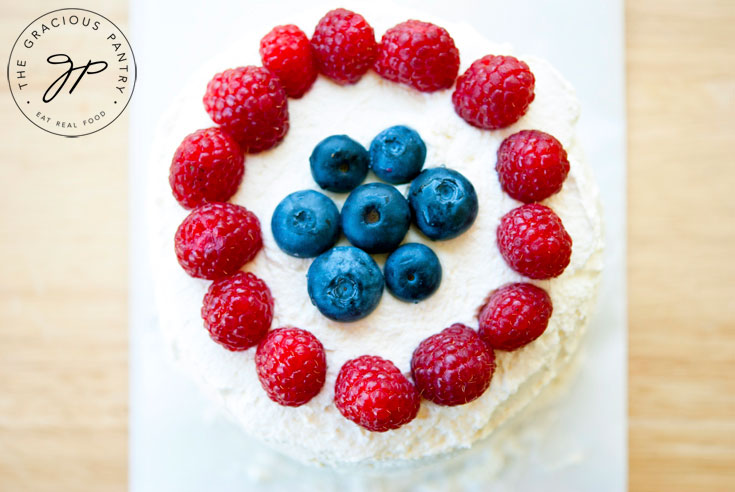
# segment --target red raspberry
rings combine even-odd
[[[450,88],[457,77],[460,62],[459,53],[452,38],[445,29],[430,23],[414,20],[408,20],[386,31],[382,38],[374,70],[384,78],[391,81],[406,84],[420,91],[427,92]]]
[[[205,327],[209,332],[212,339],[232,351],[240,351],[248,349],[258,343],[267,333],[272,321],[273,313],[273,301],[270,290],[266,284],[252,273],[239,272],[232,276],[218,280],[212,283],[204,297],[201,313]]]
[[[320,72],[341,85],[356,83],[368,70],[372,66],[377,55],[378,48],[375,40],[373,28],[368,24],[362,16],[346,9],[338,8],[327,13],[318,23],[311,40],[311,44]]]
[[[177,230],[175,237],[175,251],[180,264],[190,276],[212,280],[216,280],[235,273],[245,264],[253,259],[262,246],[262,238],[259,220],[253,213],[238,205],[227,203],[209,203],[194,209],[184,220]]]
[[[493,292],[479,314],[479,336],[489,346],[499,350],[512,351],[526,345],[539,337],[545,330],[553,310],[551,299],[544,289],[528,283],[514,283],[502,287]]]
[[[548,207],[538,204],[527,204],[512,210],[503,216],[497,230],[497,238],[498,246],[502,256],[511,268],[525,276],[534,279],[548,279],[561,275],[570,262],[572,250],[572,240],[564,227],[560,218]]]
[[[498,150],[496,168],[502,188],[514,199],[527,203],[541,201],[560,191],[567,176],[570,168],[566,152],[559,141],[551,135],[537,130],[523,130],[508,137],[503,141]]]
[[[503,56],[487,55],[473,63],[458,79],[452,99],[456,111],[465,121],[479,128],[492,130],[508,126],[516,122],[524,115],[535,96],[534,91],[535,79],[527,64],[511,56]]]
[[[290,327],[277,329],[268,333],[258,346],[255,359],[257,373],[261,384],[271,400],[285,406],[299,406],[306,403],[319,393],[325,381],[327,367],[325,351],[320,341],[310,332],[297,328]]]
[[[421,396],[440,405],[453,406],[465,404],[478,398],[488,389],[495,367],[494,351],[484,343],[476,332],[465,325],[457,323],[422,341],[413,353],[411,363],[412,377]]]
[[[215,75],[208,84],[203,100],[205,109],[215,123],[219,125],[236,139],[244,151],[253,153],[272,148],[283,139],[289,127],[289,117],[286,93],[278,79],[267,69],[262,67],[248,66],[234,69],[229,69]]]
[[[237,191],[244,172],[244,155],[239,146],[232,137],[218,128],[214,127],[194,132],[186,137],[175,152],[170,169],[169,181],[175,198],[185,208],[190,209],[207,202],[225,202]]]
[[[299,98],[305,94],[315,81],[318,72],[310,43],[304,32],[294,25],[285,25],[276,27],[263,37],[260,42],[260,55],[264,66],[278,77],[288,96],[294,98]]]
[[[398,428],[414,419],[419,411],[420,397],[412,384],[392,362],[376,356],[365,355],[346,362],[339,371],[335,386],[335,404],[343,416],[368,430],[375,432],[382,432]]]

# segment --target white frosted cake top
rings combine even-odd
[[[247,156],[243,183],[232,201],[253,211],[261,221],[264,247],[254,261],[244,267],[268,283],[276,303],[272,328],[290,325],[309,330],[319,338],[326,349],[328,368],[326,383],[320,394],[300,408],[284,407],[268,399],[256,376],[253,349],[232,353],[211,340],[200,316],[201,301],[210,282],[189,277],[177,263],[173,245],[174,231],[188,213],[174,200],[166,177],[174,151],[185,135],[213,125],[200,101],[208,80],[217,72],[246,64],[260,65],[257,42],[275,24],[296,23],[310,36],[323,10],[306,14],[276,16],[273,24],[251,18],[242,31],[248,33],[199,72],[163,118],[150,161],[150,217],[153,267],[161,327],[176,358],[247,432],[301,460],[329,464],[344,463],[388,465],[428,458],[471,446],[529,403],[558,373],[576,349],[592,311],[601,271],[602,237],[597,188],[575,142],[579,105],[572,88],[546,61],[520,55],[536,77],[535,98],[526,115],[510,127],[495,132],[471,127],[454,112],[450,90],[426,94],[382,79],[371,71],[356,85],[340,86],[321,76],[302,100],[289,99],[290,129],[283,143],[270,151]],[[369,316],[352,324],[329,321],[309,302],[305,275],[312,260],[288,256],[277,247],[269,226],[274,208],[289,193],[304,189],[319,189],[311,177],[308,158],[317,143],[331,134],[347,134],[367,148],[373,137],[386,128],[400,123],[418,131],[428,147],[425,168],[445,165],[462,173],[474,184],[479,200],[479,214],[472,228],[458,238],[442,242],[430,242],[412,227],[404,242],[424,242],[438,254],[444,272],[441,287],[432,297],[418,304],[403,303],[385,292],[377,309]],[[571,169],[562,191],[544,202],[559,215],[573,240],[571,263],[556,280],[532,282],[548,290],[554,310],[545,334],[517,352],[496,351],[497,368],[488,390],[478,400],[456,407],[442,407],[424,400],[416,419],[397,430],[374,434],[345,419],[333,404],[334,381],[343,362],[366,353],[391,360],[410,378],[410,355],[421,340],[459,321],[477,329],[477,312],[490,291],[506,283],[525,279],[505,264],[496,245],[496,228],[503,214],[520,205],[501,190],[495,169],[496,151],[503,138],[522,129],[538,129],[554,135],[568,151]],[[513,54],[509,47],[492,44],[467,25],[455,25],[414,13],[361,6],[358,10],[374,28],[378,40],[386,29],[410,17],[437,23],[448,30],[460,51],[462,73],[473,61],[487,54]],[[340,206],[348,195],[325,192]],[[386,255],[374,256],[382,267]],[[405,194],[408,184],[397,188]]]

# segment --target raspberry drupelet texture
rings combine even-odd
[[[524,346],[533,341],[543,334],[546,329],[553,310],[551,299],[545,290],[532,284],[526,283],[516,283],[503,286],[492,293],[479,315],[479,336],[489,346],[499,350],[512,351]]]
[[[234,274],[245,264],[253,259],[262,246],[262,237],[259,219],[254,214],[241,206],[228,203],[208,203],[193,210],[184,220],[175,233],[175,252],[180,265],[190,276],[212,280],[216,280]]]
[[[488,55],[476,61],[458,78],[452,99],[456,111],[465,121],[477,127],[491,130],[506,127],[518,121],[526,112],[534,97],[535,79],[527,64],[511,56]]]
[[[445,29],[430,23],[414,20],[408,20],[387,30],[381,40],[378,56],[375,65],[375,71],[387,80],[408,85],[422,92],[430,92],[449,88],[453,85],[458,73],[460,63],[459,52],[449,34]]]
[[[275,27],[261,39],[259,51],[263,65],[278,77],[287,95],[293,98],[300,98],[309,90],[318,75],[318,71],[309,40],[304,32],[294,25],[285,25]]]
[[[525,276],[534,279],[548,279],[561,275],[570,262],[572,250],[572,240],[563,225],[561,220],[551,208],[538,204],[527,204],[510,211],[502,217],[497,230],[497,242],[501,254],[510,267]]]
[[[493,350],[483,342],[475,331],[465,325],[457,323],[422,341],[413,353],[411,364],[412,377],[421,396],[437,404],[448,406],[462,405],[480,397],[488,389],[495,367],[495,360]]]
[[[265,67],[246,66],[233,69],[229,69],[215,75],[208,84],[203,100],[205,109],[215,123],[235,138],[245,152],[254,153],[272,148],[283,139],[289,129],[289,117],[286,93],[278,78]]]
[[[365,355],[346,362],[339,371],[335,386],[335,404],[343,416],[370,431],[383,432],[399,428],[415,418],[420,407],[420,398],[413,385],[392,362],[376,356]]]
[[[506,138],[501,144],[497,153],[496,169],[503,190],[515,199],[527,203],[541,201],[560,191],[569,171],[570,167],[566,151],[558,140],[550,134],[536,130],[522,130]]]
[[[267,333],[271,325],[273,314],[273,301],[270,290],[266,284],[252,273],[239,272],[232,276],[213,282],[204,297],[201,313],[205,327],[209,332],[212,339],[231,351],[240,351],[245,350],[257,344]]]
[[[361,15],[345,9],[339,8],[327,13],[319,22],[311,39],[311,44],[320,72],[341,85],[356,83],[372,66],[377,55],[378,49],[373,29]]]
[[[225,202],[237,191],[243,176],[245,157],[236,141],[229,135],[218,128],[214,127],[197,131],[185,137],[175,152],[170,169],[169,181],[175,198],[185,208],[190,209],[207,202]]]
[[[324,346],[311,332],[293,327],[273,329],[258,345],[255,358],[256,368],[260,382],[270,399],[284,406],[299,406],[306,403],[319,393],[325,382],[327,366]]]

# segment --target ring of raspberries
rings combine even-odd
[[[246,66],[217,73],[208,84],[203,99],[205,109],[217,126],[197,131],[184,138],[174,156],[169,172],[174,198],[186,209],[193,209],[176,231],[175,250],[179,263],[189,275],[213,281],[205,295],[201,315],[213,340],[232,352],[255,348],[256,373],[268,397],[282,406],[301,406],[321,392],[328,371],[325,348],[313,334],[299,326],[270,330],[273,315],[273,298],[265,281],[240,270],[262,249],[261,221],[245,208],[228,202],[242,181],[246,154],[268,150],[283,141],[289,129],[288,98],[304,97],[320,73],[340,85],[356,84],[370,68],[386,79],[426,93],[454,88],[451,99],[457,114],[472,126],[488,130],[504,128],[520,120],[534,99],[535,79],[527,64],[511,56],[487,55],[471,64],[459,77],[459,52],[445,28],[412,19],[394,26],[377,43],[372,26],[360,15],[343,8],[329,11],[317,24],[311,39],[295,25],[277,26],[262,38],[259,49],[263,67]],[[368,431],[383,432],[402,427],[417,416],[422,398],[445,407],[466,404],[480,397],[489,388],[495,367],[495,350],[510,351],[519,349],[542,335],[552,314],[552,301],[545,289],[527,282],[504,285],[492,291],[478,312],[479,330],[457,323],[422,341],[412,354],[410,374],[403,374],[391,361],[369,354],[347,361],[338,372],[333,401],[342,415]],[[507,137],[498,149],[496,167],[502,190],[524,204],[503,215],[497,230],[497,245],[508,266],[531,280],[545,280],[561,275],[570,262],[572,241],[558,216],[549,207],[537,203],[560,191],[570,169],[566,152],[557,138],[537,130],[523,130]]]

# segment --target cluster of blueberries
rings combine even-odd
[[[379,303],[385,284],[396,297],[407,302],[418,302],[430,296],[438,289],[442,275],[441,263],[432,249],[420,243],[409,243],[399,247],[409,229],[412,219],[421,232],[431,240],[446,240],[459,236],[471,226],[478,214],[478,200],[473,185],[459,172],[442,167],[422,170],[426,156],[426,146],[417,132],[405,126],[392,126],[373,138],[369,151],[346,135],[333,135],[319,142],[310,158],[312,176],[321,188],[336,193],[350,192],[340,212],[334,202],[324,194],[313,190],[298,191],[285,197],[275,209],[271,222],[272,233],[279,247],[287,254],[302,258],[316,258],[308,270],[308,292],[312,301],[324,316],[337,321],[354,321],[369,315]],[[370,254],[390,253],[384,265],[385,277]],[[353,246],[333,247],[339,238],[340,229]],[[380,179],[388,184],[378,182],[363,184],[369,169]],[[393,185],[410,183],[407,200]]]

